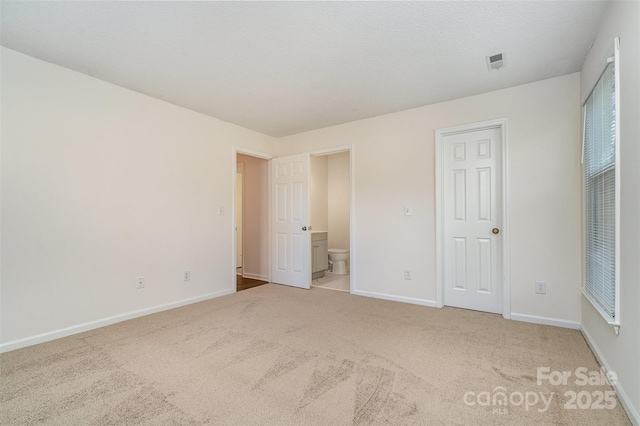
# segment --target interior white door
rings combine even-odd
[[[272,282],[292,286],[309,289],[311,284],[310,257],[309,200],[308,186],[309,160],[309,154],[298,155],[271,159],[272,187]]]
[[[444,305],[502,314],[502,244],[500,230],[502,220],[501,215],[501,131],[498,127],[463,133],[447,135],[443,139],[443,156],[444,194],[443,198],[444,254]]]

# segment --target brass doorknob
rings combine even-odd
[[[493,228],[492,231],[493,234],[497,234],[501,231],[497,228]]]

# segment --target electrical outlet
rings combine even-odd
[[[225,214],[225,209],[223,205],[220,205],[219,208],[218,213],[221,217],[222,216]]]
[[[404,270],[404,279],[407,280],[411,280],[412,278],[412,271],[407,269],[408,270]]]
[[[190,270],[185,270],[183,273],[183,281],[190,281]]]
[[[137,280],[137,288],[140,289],[144,288],[145,286],[145,278],[143,277],[138,277]]]
[[[535,281],[535,290],[536,294],[546,294],[546,282],[542,281]]]

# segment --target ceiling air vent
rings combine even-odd
[[[494,69],[498,69],[504,66],[505,64],[505,57],[504,53],[499,53],[491,56],[487,56],[487,61],[488,69],[490,70]]]

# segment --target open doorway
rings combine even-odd
[[[268,233],[269,223],[269,213],[268,161],[269,160],[240,152],[236,152],[235,208],[235,256],[236,290],[240,291],[267,283],[269,279],[269,237]]]
[[[248,279],[310,289],[312,279],[311,264],[312,259],[311,232],[324,229],[327,235],[324,253],[318,256],[322,263],[327,263],[322,272],[337,275],[343,283],[340,290],[350,292],[355,291],[354,265],[354,245],[352,221],[353,215],[353,183],[352,174],[353,152],[351,146],[342,146],[308,153],[274,158],[270,156],[236,148],[234,152],[234,210],[236,191],[236,169],[238,163],[243,163],[243,184],[240,209],[243,213],[242,222],[242,270],[237,280]],[[311,170],[310,163],[311,156],[326,160],[325,187],[327,191],[325,196],[326,206],[311,214],[311,195],[308,188]],[[257,162],[261,171],[257,175],[261,183],[261,206],[249,206],[250,201],[257,201],[250,194],[250,161]],[[329,202],[344,200],[342,217],[347,219],[342,232],[333,230],[329,238],[329,216],[337,210],[329,208]],[[253,240],[249,235],[251,213],[262,222],[260,238]],[[329,249],[340,249],[347,256],[335,262],[329,259]],[[249,249],[257,250],[259,269],[253,269]],[[236,220],[234,216],[233,256],[236,257]],[[314,226],[310,220],[313,215],[318,218],[326,217],[326,225],[320,221]],[[337,181],[342,185],[340,197],[335,190],[329,191],[329,187],[334,188]],[[335,286],[321,286],[322,282],[315,282],[316,286],[330,288]],[[335,173],[338,163],[342,172]],[[292,178],[291,182],[280,182]],[[342,241],[337,235],[343,235]],[[236,275],[235,261],[233,267]],[[327,211],[323,215],[320,210]]]
[[[349,150],[316,154],[312,154],[310,158],[310,221],[312,229],[312,287],[350,292],[351,288],[350,260],[351,256],[351,154]]]

